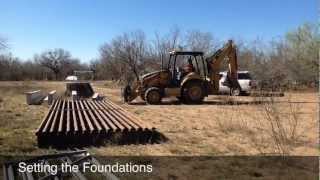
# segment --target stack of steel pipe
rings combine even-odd
[[[102,143],[108,142],[120,144],[145,143],[151,143],[153,142],[152,138],[155,128],[151,127],[119,106],[107,99],[99,101],[89,100],[67,100],[57,99],[51,106],[47,114],[40,125],[36,133],[39,146],[64,146],[99,145]]]

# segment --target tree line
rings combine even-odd
[[[36,55],[30,60],[21,60],[9,52],[8,44],[6,39],[0,37],[0,80],[62,80],[68,75],[72,75],[74,70],[89,70],[93,71],[95,80],[112,80],[120,82],[130,82],[137,78],[141,75],[161,68],[162,61],[165,64],[168,59],[168,52],[172,50],[182,50],[203,51],[207,57],[214,53],[218,48],[222,47],[225,42],[218,38],[209,32],[204,32],[197,30],[183,31],[177,27],[175,27],[165,34],[155,33],[152,38],[148,38],[142,30],[135,31],[121,34],[115,37],[109,42],[102,44],[98,51],[100,52],[100,56],[86,63],[81,62],[79,59],[73,57],[69,51],[59,48],[48,50]],[[248,41],[240,39],[234,39],[238,50],[238,61],[240,70],[247,70],[251,72],[255,79],[261,81],[261,84],[274,84],[274,86],[318,86],[319,73],[319,53],[320,43],[319,24],[306,23],[280,37],[267,42],[258,38],[256,40]]]

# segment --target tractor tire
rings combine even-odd
[[[204,89],[201,82],[197,81],[191,81],[193,82],[189,82],[183,87],[182,92],[182,98],[184,103],[189,104],[199,104],[203,102],[204,96]]]
[[[148,88],[145,94],[145,97],[144,98],[148,105],[149,104],[153,105],[156,104],[160,104],[161,102],[162,96],[159,88],[155,87],[150,87],[152,88]]]

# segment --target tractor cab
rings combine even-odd
[[[199,75],[199,76],[205,80],[207,76],[206,65],[205,61],[203,57],[203,52],[189,51],[171,51],[168,63],[166,69],[170,72],[171,76],[171,82],[170,84],[174,87],[179,87],[181,82],[187,75],[191,73]]]

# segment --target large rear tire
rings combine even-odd
[[[149,104],[153,105],[156,104],[160,104],[161,102],[162,96],[159,88],[155,87],[150,87],[152,88],[148,88],[145,94],[145,98],[144,98],[148,105]]]
[[[189,82],[185,85],[184,86],[182,92],[183,102],[187,104],[199,104],[203,102],[204,96],[204,89],[201,82],[197,81],[192,81],[190,82]]]

